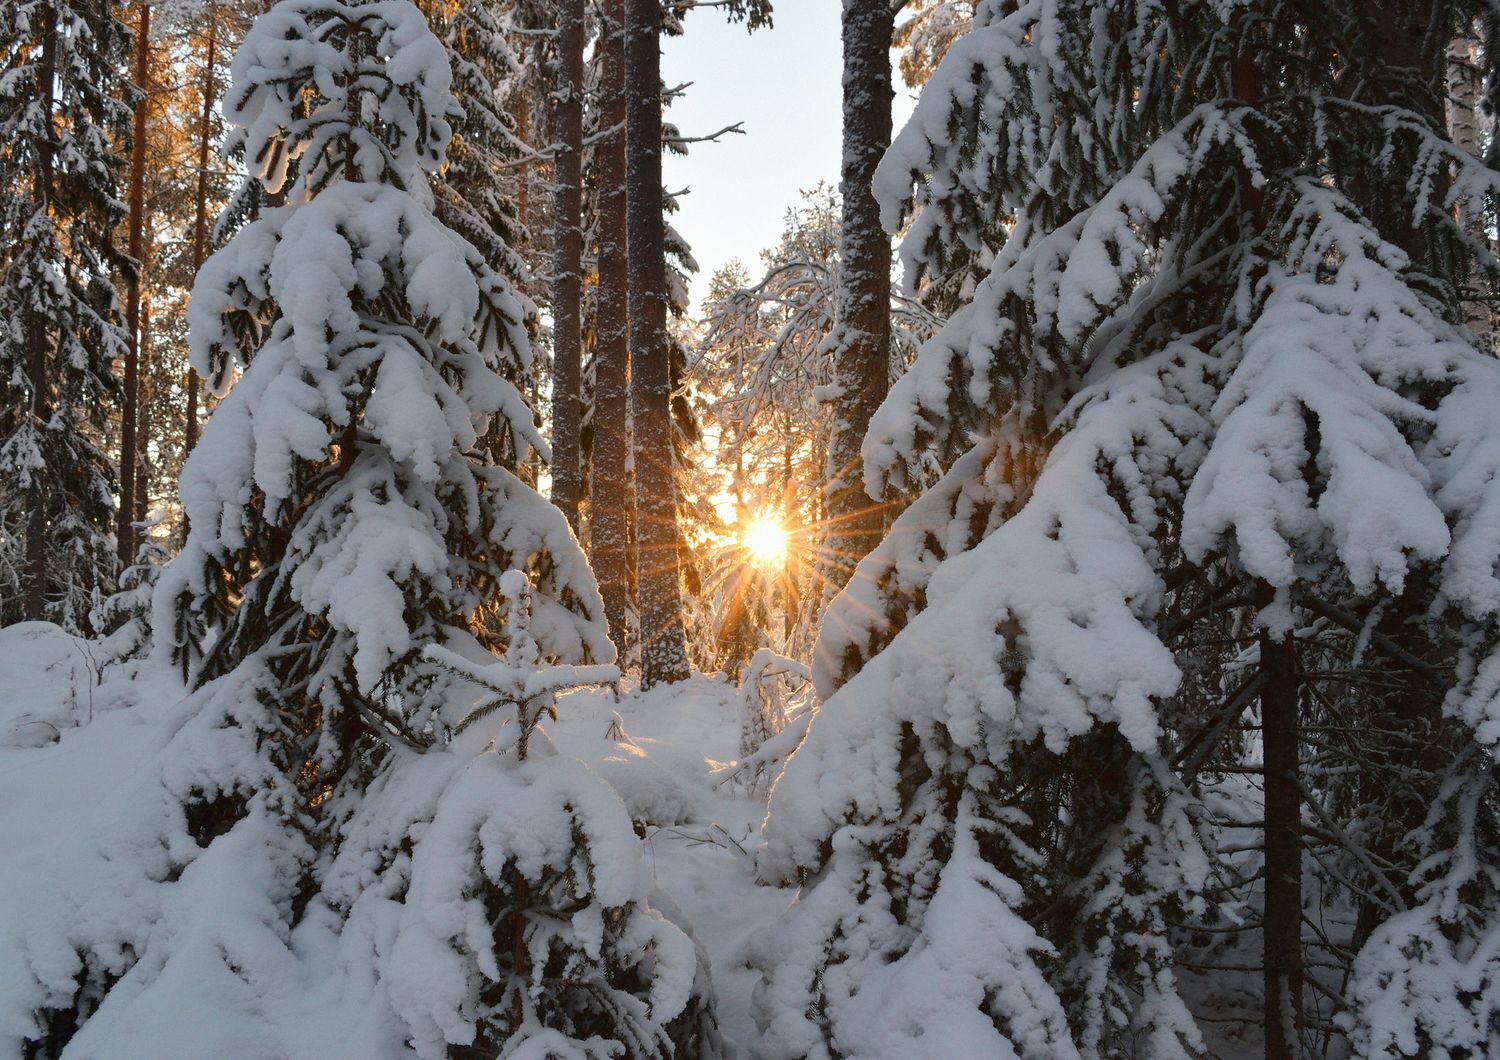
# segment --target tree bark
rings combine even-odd
[[[585,16],[585,0],[559,0],[560,77],[556,86],[559,140],[555,164],[554,362],[552,416],[553,429],[552,501],[561,509],[576,537],[580,533],[579,514],[582,485],[581,451],[582,277],[582,172]]]
[[[530,184],[530,162],[524,157],[518,165],[517,206],[517,221],[522,234],[521,244],[516,248],[524,256],[525,238],[524,234],[529,224]],[[529,90],[523,85],[515,100],[514,110],[515,134],[518,140],[529,149],[531,142],[531,100]]]
[[[124,390],[121,423],[120,462],[120,502],[117,524],[117,547],[121,568],[130,565],[134,559],[134,496],[136,472],[139,377],[141,288],[143,279],[144,187],[147,93],[149,73],[150,0],[137,0],[139,11],[134,60],[134,80],[140,94],[134,112],[130,182],[128,194],[128,253],[135,263],[127,294],[128,343],[124,367]]]
[[[38,160],[34,183],[35,208],[44,215],[51,210],[55,142],[53,130],[57,41],[57,12],[49,2],[43,6],[41,21],[42,54],[38,72],[39,90],[47,132],[44,142],[37,146]],[[33,489],[34,502],[28,520],[26,547],[27,580],[25,614],[29,621],[45,620],[48,562],[47,538],[48,528],[46,489]],[[37,430],[45,430],[51,416],[47,377],[49,337],[42,321],[34,318],[28,330],[28,375],[31,392],[30,412]]]
[[[134,521],[138,524],[144,522],[149,514],[150,472],[149,446],[151,437],[151,423],[150,406],[154,392],[152,368],[153,361],[151,300],[148,293],[142,292],[140,308],[140,336],[136,479],[134,490]],[[154,241],[148,239],[142,261],[143,265],[152,256]]]
[[[1301,933],[1302,911],[1302,843],[1298,740],[1298,682],[1295,644],[1290,631],[1280,639],[1265,630],[1259,636],[1260,666],[1264,677],[1260,697],[1263,732],[1265,844],[1265,899],[1263,912],[1265,1057],[1269,1060],[1291,1060],[1299,1055],[1299,1036],[1304,1023]]]
[[[626,184],[629,284],[628,298],[631,370],[631,396],[638,517],[636,526],[643,687],[686,679],[689,674],[681,612],[680,531],[677,522],[671,408],[670,356],[666,324],[668,305],[662,179],[662,89],[660,77],[661,10],[658,0],[625,0],[626,133]]]
[[[199,129],[197,181],[192,252],[192,268],[195,279],[205,257],[207,236],[208,168],[210,157],[213,109],[216,91],[217,8],[210,3],[207,50],[205,61]],[[191,454],[196,445],[199,431],[198,418],[199,379],[195,369],[190,366],[187,371],[184,434],[184,454]],[[186,531],[186,522],[184,518],[184,535]]]
[[[885,531],[884,508],[865,493],[861,449],[864,431],[887,394],[889,382],[891,241],[882,226],[872,188],[875,169],[891,143],[893,94],[890,55],[895,18],[891,4],[845,0],[842,19],[843,47],[843,119],[841,279],[837,293],[837,321],[833,349],[834,418],[830,438],[825,491],[829,503],[823,566],[830,591],[845,586],[858,562],[880,541]]]
[[[602,594],[611,638],[622,661],[627,649],[627,612],[631,601],[630,538],[635,506],[627,471],[630,445],[629,422],[628,272],[626,238],[623,0],[605,0],[601,34],[600,118],[604,130],[614,129],[594,148],[599,182],[598,215],[599,286],[596,303],[595,398],[590,486],[590,557]]]

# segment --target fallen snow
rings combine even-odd
[[[35,1030],[36,1009],[66,1005],[84,967],[111,975],[136,967],[67,1047],[67,1057],[140,1057],[166,1040],[183,1056],[275,1057],[301,1054],[356,1058],[410,1056],[391,1006],[418,1004],[423,984],[405,977],[401,1000],[389,996],[372,963],[399,928],[378,915],[340,918],[319,900],[288,935],[277,927],[288,860],[306,855],[287,846],[284,830],[238,826],[203,850],[167,848],[173,829],[163,796],[176,783],[160,763],[162,746],[187,731],[183,685],[167,667],[127,665],[109,670],[99,685],[87,644],[43,623],[0,630],[0,851],[0,1017],[0,1055],[11,1055]],[[710,958],[722,1032],[747,1057],[757,1033],[749,1012],[754,974],[741,964],[748,943],[786,910],[794,891],[755,883],[753,856],[766,803],[725,778],[724,767],[740,753],[740,692],[722,680],[698,677],[685,684],[618,698],[604,690],[565,694],[547,731],[560,754],[577,759],[612,785],[643,835],[640,861],[653,906],[674,917],[679,909]],[[144,954],[166,931],[178,934],[165,965],[143,974]],[[379,901],[368,881],[350,880],[363,902]],[[230,730],[205,728],[195,737],[204,748]]]

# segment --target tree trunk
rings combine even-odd
[[[138,524],[145,521],[149,513],[150,470],[149,448],[151,433],[150,405],[154,391],[152,370],[153,358],[151,323],[152,311],[149,294],[143,292],[140,309],[140,343],[136,480],[134,490],[134,521]],[[149,240],[144,252],[143,263],[152,256],[152,244]]]
[[[1469,154],[1481,158],[1487,138],[1486,120],[1482,112],[1483,77],[1476,59],[1477,42],[1471,37],[1461,35],[1451,42],[1448,50],[1446,75],[1449,133],[1456,147]],[[1480,296],[1466,298],[1464,304],[1466,321],[1485,349],[1494,352],[1493,329],[1489,303],[1483,297],[1491,292],[1483,274],[1472,275],[1470,294]],[[1460,228],[1470,239],[1490,250],[1494,250],[1485,219],[1466,199],[1457,203],[1456,218]]]
[[[1296,647],[1290,631],[1278,640],[1270,632],[1262,631],[1259,640],[1261,671],[1264,677],[1260,698],[1263,732],[1265,844],[1265,899],[1263,915],[1265,1057],[1269,1060],[1291,1060],[1299,1055],[1299,1035],[1304,1023],[1302,1000],[1303,980],[1301,938],[1302,904],[1302,848],[1298,742],[1298,685]]]
[[[530,163],[524,156],[518,167],[517,204],[517,222],[522,235],[517,251],[525,258],[525,232],[529,223],[529,203]],[[528,152],[531,147],[531,102],[529,89],[523,86],[515,99],[514,112],[516,137]]]
[[[42,55],[38,71],[39,89],[47,131],[45,141],[38,146],[38,165],[34,180],[34,194],[37,210],[45,216],[51,209],[55,145],[54,132],[57,14],[54,6],[49,3],[42,6],[41,19]],[[28,521],[26,549],[27,580],[25,614],[29,621],[45,620],[48,565],[47,532],[47,489],[33,488],[33,504]],[[51,417],[47,375],[49,337],[43,320],[33,319],[28,330],[28,374],[31,391],[30,410],[36,430],[45,430]]]
[[[864,491],[861,449],[864,432],[888,391],[890,351],[890,278],[892,259],[890,236],[884,231],[872,187],[875,169],[891,143],[893,95],[890,58],[894,21],[892,4],[845,0],[842,19],[843,45],[842,277],[838,287],[832,369],[835,407],[827,465],[828,518],[822,567],[831,592],[844,587],[858,562],[881,540],[885,530],[883,508]]]
[[[117,547],[121,568],[130,565],[134,558],[133,520],[135,513],[134,495],[136,471],[139,376],[141,287],[143,276],[144,186],[147,92],[149,74],[150,0],[138,0],[139,12],[134,60],[134,80],[140,95],[135,105],[128,207],[129,255],[135,263],[127,295],[127,323],[129,339],[125,360],[120,452],[120,502],[117,525]]]
[[[666,323],[668,306],[662,178],[662,96],[660,74],[661,9],[658,0],[625,0],[626,134],[627,165],[626,185],[629,277],[630,386],[638,512],[636,528],[643,687],[685,679],[689,674],[682,620],[679,559],[680,533],[676,517],[670,359]]]
[[[576,537],[580,532],[579,507],[581,499],[582,247],[582,167],[585,23],[585,0],[561,0],[559,7],[559,42],[562,72],[556,87],[559,136],[555,167],[555,228],[554,331],[552,500],[563,512]]]
[[[627,470],[630,444],[628,413],[630,364],[628,342],[625,168],[623,0],[606,0],[601,35],[601,126],[613,130],[595,149],[599,184],[598,215],[599,265],[595,361],[595,398],[590,496],[590,557],[602,594],[611,638],[622,660],[627,650],[627,613],[630,601],[630,529],[634,516],[634,499]]]
[[[207,50],[205,61],[199,129],[197,182],[192,253],[192,268],[195,279],[206,254],[208,193],[208,168],[210,157],[213,109],[217,86],[216,81],[217,9],[210,3]],[[189,455],[196,446],[199,431],[198,418],[199,379],[195,369],[190,366],[187,373],[184,436],[184,453]],[[186,531],[186,521],[184,517],[184,535]]]

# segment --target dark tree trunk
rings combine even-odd
[[[611,638],[623,660],[627,646],[626,616],[631,599],[630,542],[635,503],[627,471],[630,443],[628,415],[629,388],[627,225],[625,186],[623,0],[606,0],[601,35],[602,57],[600,115],[602,128],[619,130],[604,138],[595,149],[599,186],[598,210],[599,270],[592,460],[590,483],[590,557],[602,594]]]
[[[559,11],[560,76],[556,86],[559,141],[555,167],[555,226],[554,337],[552,498],[578,536],[582,480],[581,454],[582,274],[582,169],[585,21],[585,0],[560,0]]]
[[[208,182],[208,167],[210,159],[213,108],[216,92],[216,61],[217,27],[216,8],[211,5],[199,127],[198,166],[192,253],[192,267],[195,278],[205,256],[207,236]],[[184,452],[189,455],[196,446],[199,431],[198,418],[199,379],[195,369],[189,366],[186,383],[186,406],[184,430]]]
[[[121,568],[128,566],[134,559],[133,521],[135,514],[134,492],[136,483],[141,291],[143,277],[144,183],[147,104],[146,94],[149,74],[150,0],[137,0],[140,7],[134,58],[134,80],[140,96],[135,105],[128,207],[129,254],[135,263],[127,295],[127,323],[129,338],[124,367],[124,390],[121,423],[120,461],[120,502],[117,524],[117,547]]]
[[[150,468],[149,448],[152,430],[150,408],[154,392],[152,369],[153,360],[151,299],[143,293],[140,309],[140,344],[136,476],[134,491],[134,522],[143,523],[149,514]],[[152,244],[148,241],[143,262],[152,256]]]
[[[1303,973],[1301,940],[1302,904],[1302,851],[1297,660],[1294,639],[1289,632],[1280,640],[1264,630],[1259,637],[1260,667],[1264,679],[1260,696],[1263,733],[1265,844],[1265,899],[1263,916],[1265,1057],[1269,1060],[1290,1060],[1299,1055],[1299,1035],[1304,1023],[1302,999]]]
[[[636,527],[643,687],[685,679],[689,676],[681,611],[680,533],[677,521],[674,470],[670,359],[666,324],[668,305],[662,179],[662,89],[660,77],[661,10],[658,0],[625,0],[627,195],[631,393],[638,517]]]
[[[845,586],[857,564],[883,537],[885,526],[883,507],[869,497],[864,488],[861,446],[865,429],[887,393],[889,378],[891,241],[882,226],[872,187],[875,169],[891,143],[893,95],[890,58],[894,21],[892,4],[845,0],[842,21],[843,46],[842,279],[837,294],[837,322],[833,350],[833,383],[837,393],[827,466],[828,517],[823,566],[831,591]]]
[[[522,234],[522,239],[516,249],[525,258],[525,232],[529,223],[530,163],[523,157],[518,167],[517,202],[517,221]],[[529,149],[531,140],[531,102],[529,90],[523,87],[515,98],[514,113],[516,138]]]
[[[57,16],[55,7],[49,3],[43,6],[41,16],[42,55],[38,71],[39,89],[47,131],[45,141],[37,146],[38,164],[34,180],[34,195],[38,210],[44,214],[49,211],[52,197],[55,144],[54,133]],[[32,508],[29,514],[26,545],[27,580],[25,614],[29,621],[45,620],[48,568],[48,515],[47,511],[48,489],[34,487]],[[28,379],[31,391],[30,412],[37,430],[44,430],[51,417],[47,371],[50,340],[44,321],[34,318],[28,329]]]

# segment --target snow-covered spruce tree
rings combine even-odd
[[[183,496],[194,530],[158,597],[158,629],[175,629],[194,613],[225,629],[197,675],[200,682],[229,671],[250,655],[276,645],[300,693],[327,713],[308,736],[328,740],[333,714],[355,710],[423,743],[429,672],[415,660],[421,645],[468,624],[487,648],[505,642],[488,609],[500,573],[520,563],[532,568],[555,613],[548,621],[553,655],[607,656],[607,645],[587,631],[596,598],[586,570],[546,504],[502,466],[484,464],[472,453],[478,434],[492,416],[504,423],[515,458],[542,444],[515,383],[527,370],[528,350],[517,296],[472,247],[433,219],[424,172],[440,165],[452,106],[445,55],[414,8],[301,4],[282,5],[258,23],[236,56],[234,93],[225,102],[261,181],[288,204],[267,210],[204,265],[191,308],[194,354],[215,389],[227,388],[236,365],[244,368],[184,473]],[[195,646],[178,642],[173,649],[187,662]]]
[[[419,164],[439,158],[446,101],[438,59],[414,9],[303,4],[257,26],[237,59],[232,117],[295,139],[300,114],[264,114],[304,87],[268,61],[287,32],[337,35],[340,20],[369,24],[370,50],[346,43],[366,80],[377,70],[414,103],[403,112],[382,105],[386,127],[345,126],[357,153],[327,138],[329,179],[320,182],[313,146],[303,151],[288,203],[240,234],[222,254],[232,268],[240,241],[259,247],[263,225],[279,240],[262,269],[278,313],[263,344],[206,430],[199,453],[216,453],[216,424],[246,391],[251,432],[265,411],[254,402],[279,386],[326,386],[362,402],[324,413],[322,446],[338,445],[336,459],[312,457],[276,581],[290,585],[285,605],[267,588],[266,606],[298,606],[320,640],[301,645],[296,675],[326,673],[328,684],[288,690],[323,715],[316,744],[308,735],[300,780],[329,801],[328,819],[348,822],[336,838],[343,864],[383,863],[382,897],[399,896],[414,934],[400,933],[386,977],[393,1003],[424,1054],[438,1055],[446,1046],[561,1049],[607,1056],[622,1042],[631,1056],[656,1056],[713,1031],[692,941],[650,909],[629,817],[600,781],[567,761],[524,761],[543,691],[550,704],[558,671],[526,676],[546,659],[584,662],[609,655],[593,582],[560,515],[501,466],[482,466],[469,453],[487,415],[498,413],[514,440],[507,449],[523,459],[528,444],[541,448],[514,382],[527,368],[515,297],[466,244],[438,226],[421,206]],[[527,681],[525,694],[490,688],[523,704],[515,764],[463,750],[418,761],[398,755],[367,796],[333,789],[352,754],[350,726],[424,745],[457,720],[440,712],[455,694],[451,654],[442,668],[415,658],[416,650],[445,641],[468,653],[504,647],[508,679]],[[440,938],[450,963],[469,972],[434,984],[406,959],[413,953],[436,961],[431,925],[451,899],[466,895],[487,921],[502,920],[515,936],[502,955],[464,930]],[[338,335],[326,316],[300,317],[297,291],[277,286],[282,261],[301,290],[346,312],[343,343],[323,349],[321,366],[339,381],[307,378],[297,339],[302,323]],[[587,896],[608,939],[603,953],[582,921],[546,921]],[[333,197],[352,191],[382,232],[361,228],[340,203],[325,221],[315,215]],[[352,258],[354,291],[318,277],[331,253]],[[451,875],[452,842],[474,843],[473,878]],[[360,921],[358,890],[329,893],[327,909]],[[266,619],[240,605],[224,636],[245,635]],[[314,138],[338,116],[341,100],[330,99],[327,110],[308,114]],[[252,432],[243,464],[259,486],[262,455]],[[426,784],[430,794],[397,806],[386,796]],[[263,97],[257,67],[289,95]],[[253,144],[249,157],[273,159],[281,143]],[[269,441],[314,428],[273,425]],[[365,671],[362,656],[372,641],[381,667]],[[299,221],[324,242],[297,244]],[[500,573],[518,562],[532,569],[536,594],[522,572]],[[517,899],[532,903],[525,915],[503,919]],[[210,334],[228,345],[225,325],[209,319]],[[536,805],[528,814],[494,784]],[[391,305],[410,308],[409,322],[389,318]],[[382,598],[396,607],[375,627]],[[216,525],[194,507],[193,527]],[[229,288],[211,261],[207,280]],[[533,840],[551,853],[533,864]],[[377,169],[358,168],[369,147]],[[342,113],[361,114],[352,98]]]
[[[128,139],[129,115],[123,68],[130,35],[107,0],[18,0],[0,13],[0,138],[8,146],[0,155],[0,507],[0,522],[12,529],[3,547],[21,552],[5,564],[24,570],[24,590],[0,598],[0,625],[24,619],[56,621],[75,633],[84,632],[95,591],[110,591],[115,573],[112,537],[114,469],[105,451],[108,417],[121,387],[111,364],[126,348],[114,280],[128,264],[113,242],[124,208],[117,195],[122,161],[117,146]]]
[[[411,1028],[419,1053],[467,1056],[529,1056],[565,1058],[719,1056],[723,1050],[707,995],[705,967],[691,937],[643,901],[649,886],[643,853],[620,798],[581,762],[559,757],[538,724],[544,715],[555,716],[555,694],[569,687],[618,679],[614,666],[540,668],[540,652],[530,633],[530,594],[524,573],[512,571],[501,580],[505,625],[512,635],[501,660],[485,662],[441,648],[428,648],[431,659],[481,693],[457,726],[457,748],[484,748],[480,754],[448,754],[393,770],[350,821],[348,846],[332,872],[333,883],[360,885],[373,852],[409,884],[384,972],[394,1005]],[[393,845],[392,815],[399,824],[424,822],[409,859]],[[433,771],[446,771],[436,806],[412,781],[429,783]]]
[[[628,813],[606,784],[577,763],[545,754],[536,722],[560,688],[613,674],[586,664],[609,655],[597,592],[562,516],[508,472],[473,453],[490,416],[502,417],[518,451],[538,443],[513,381],[528,357],[514,296],[471,246],[432,218],[423,172],[440,165],[451,106],[443,47],[406,0],[284,0],[257,20],[237,54],[226,112],[266,188],[281,196],[204,265],[193,304],[194,352],[206,378],[222,389],[241,368],[188,463],[184,492],[193,522],[185,549],[159,580],[153,610],[156,651],[188,665],[196,690],[170,709],[142,703],[141,723],[161,725],[153,747],[79,846],[68,885],[40,889],[0,917],[0,1050],[91,1055],[389,1055],[712,1056],[718,1047],[704,962],[689,936],[656,911]],[[206,621],[217,638],[205,659],[185,634]]]
[[[972,32],[952,45],[876,180],[892,229],[918,187],[905,253],[910,276],[935,275],[1003,219],[1008,235],[989,276],[893,391],[865,440],[867,486],[900,489],[934,455],[951,470],[902,516],[825,620],[816,673],[824,692],[863,667],[823,708],[772,794],[763,871],[805,883],[787,924],[758,948],[758,1008],[772,1056],[1193,1056],[1213,1047],[1227,1009],[1258,1005],[1268,1057],[1349,1047],[1359,1056],[1487,1056],[1498,1044],[1496,881],[1479,850],[1493,847],[1499,804],[1492,789],[1498,541],[1490,522],[1500,441],[1477,408],[1500,399],[1500,366],[1474,348],[1462,323],[1461,283],[1487,252],[1450,219],[1456,203],[1493,210],[1497,177],[1449,141],[1430,90],[1443,71],[1427,57],[1477,16],[1476,5],[1140,5],[978,3]]]

